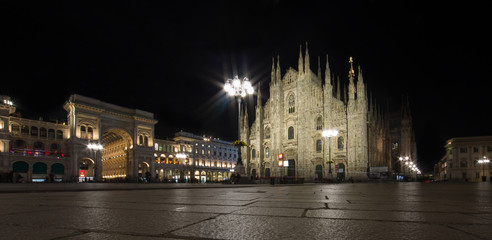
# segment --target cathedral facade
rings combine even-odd
[[[253,124],[249,126],[247,110],[242,114],[241,125],[241,139],[246,139],[248,151],[242,151],[247,173],[256,177],[277,177],[304,178],[304,181],[310,182],[333,178],[341,179],[368,180],[371,169],[382,168],[386,173],[401,172],[404,165],[397,160],[401,156],[411,156],[415,145],[409,112],[405,111],[406,116],[400,116],[401,121],[390,130],[390,114],[386,114],[373,103],[372,97],[368,96],[360,66],[356,74],[351,58],[348,79],[348,90],[340,90],[340,80],[336,81],[331,73],[327,56],[324,81],[323,82],[319,60],[317,73],[311,72],[309,52],[306,44],[305,55],[300,48],[297,71],[291,67],[282,75],[278,58],[273,60],[269,90],[270,96],[265,105],[262,105],[260,88],[258,90],[257,103],[255,107],[255,118]],[[323,130],[338,130],[338,135],[329,138],[323,136]],[[399,148],[402,142],[409,145],[404,150]],[[410,161],[416,161],[415,153]]]

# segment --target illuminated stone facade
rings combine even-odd
[[[400,122],[390,131],[390,114],[383,114],[366,92],[361,69],[358,69],[357,79],[351,59],[348,80],[348,90],[340,90],[340,78],[336,82],[330,71],[327,57],[324,84],[322,77],[319,57],[317,74],[311,71],[309,53],[306,45],[305,57],[300,49],[298,69],[289,68],[282,77],[279,60],[273,60],[269,90],[269,98],[263,107],[261,99],[261,90],[258,89],[257,104],[255,108],[255,121],[249,126],[247,111],[244,112],[241,127],[241,139],[245,139],[249,146],[242,154],[248,174],[258,177],[271,177],[288,176],[294,178],[303,178],[308,182],[332,177],[342,179],[367,180],[371,167],[388,167],[388,172],[401,172],[393,165],[396,157],[413,155],[412,161],[416,162],[416,150],[411,123],[409,106],[405,105],[399,116]],[[335,128],[339,132],[338,136],[328,139],[322,138],[322,131]],[[277,154],[283,154],[283,158],[288,162],[289,167],[279,167]],[[392,150],[391,143],[396,143],[397,147]],[[332,172],[329,176],[330,164]]]
[[[486,181],[491,181],[490,176],[492,176],[492,163],[480,163],[479,160],[487,159],[492,161],[492,136],[478,136],[474,137],[458,137],[447,140],[445,147],[446,153],[435,166],[434,175],[436,179],[443,181],[458,181],[481,182],[484,175]]]
[[[177,182],[190,182],[192,178],[204,182],[224,180],[230,176],[230,169],[234,168],[237,160],[237,150],[231,147],[230,142],[202,137],[182,132],[176,134],[174,140],[159,140],[154,138],[154,127],[157,122],[152,113],[118,106],[95,99],[79,95],[73,95],[64,103],[64,108],[67,112],[67,123],[55,123],[39,120],[32,120],[16,116],[15,107],[9,97],[0,95],[0,167],[1,181],[37,182],[48,181],[129,181],[146,180],[150,177],[155,181],[173,180]],[[161,146],[168,146],[164,150]]]

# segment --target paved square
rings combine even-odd
[[[129,184],[125,185],[57,184],[0,185],[0,239],[492,239],[492,185],[488,183],[470,183],[466,184],[452,183],[391,183],[377,184],[309,184],[293,186],[271,185],[240,186],[212,184]]]

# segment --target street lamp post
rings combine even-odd
[[[97,152],[102,150],[104,146],[99,143],[89,143],[87,146],[87,148],[94,152],[94,171],[93,180],[95,181],[99,181],[97,173],[98,169]]]
[[[489,163],[491,161],[485,157],[487,156],[483,156],[483,159],[478,160],[479,165],[480,164],[482,164],[483,169],[482,176],[482,181],[485,182],[486,182],[485,169],[485,165]]]
[[[328,129],[330,130],[325,130],[322,132],[322,136],[326,138],[328,138],[329,154],[329,161],[328,159],[329,167],[329,176],[330,180],[332,176],[331,161],[331,137],[334,137],[338,135],[338,131],[334,129]]]
[[[399,159],[401,163],[405,163],[404,164],[400,164],[400,165],[403,170],[403,178],[405,178],[406,173],[405,172],[405,164],[408,165],[409,156],[408,158],[408,156],[402,157],[400,155]],[[403,179],[404,182],[405,179]]]
[[[241,132],[241,99],[246,96],[254,93],[254,90],[249,79],[245,77],[241,80],[236,75],[233,79],[228,79],[224,85],[224,89],[228,94],[228,95],[237,99],[238,105],[238,141],[242,137],[240,136]],[[241,155],[241,146],[238,146],[238,159],[236,167],[238,170],[243,167]]]

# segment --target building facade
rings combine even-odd
[[[16,116],[15,107],[9,97],[0,95],[0,172],[2,181],[27,182],[62,181],[110,181],[121,180],[134,181],[151,178],[155,181],[173,180],[177,182],[189,182],[193,179],[205,181],[218,181],[228,178],[237,161],[237,150],[231,147],[230,142],[214,139],[200,137],[189,133],[178,132],[173,140],[160,140],[154,138],[154,128],[157,121],[152,113],[118,106],[95,99],[74,94],[62,105],[67,112],[67,121],[63,123],[27,119]]]
[[[479,160],[487,159],[490,161],[492,158],[492,136],[477,136],[475,137],[460,137],[449,139],[444,147],[446,152],[439,162],[434,166],[434,175],[436,179],[443,181],[462,181],[477,182],[482,181],[482,177],[485,176],[486,181],[490,181],[490,176],[492,176],[492,163],[480,163]]]
[[[416,147],[412,127],[409,105],[405,104],[394,120],[390,113],[382,111],[367,93],[361,70],[356,75],[351,58],[348,79],[348,87],[340,90],[341,82],[339,78],[336,82],[331,73],[327,56],[324,82],[322,77],[319,56],[317,73],[311,71],[309,54],[307,43],[304,57],[301,48],[299,52],[298,69],[289,68],[282,76],[279,59],[273,59],[269,92],[269,99],[262,105],[260,88],[258,92],[254,123],[249,127],[248,113],[244,111],[241,127],[241,137],[250,146],[241,153],[245,162],[247,173],[259,177],[277,177],[284,176],[300,178],[310,181],[330,177],[342,179],[366,180],[370,175],[371,168],[378,167],[384,168],[386,173],[401,172],[403,167],[394,163],[401,156],[412,156],[411,161],[416,163]],[[322,136],[322,131],[335,128],[338,132],[337,137],[326,138]],[[287,166],[279,164],[280,153]]]
[[[233,147],[230,142],[214,138],[200,136],[190,133],[181,131],[176,133],[173,140],[156,140],[155,145],[156,180],[162,182],[212,182],[216,182],[225,180],[230,178],[231,170],[235,168],[237,160],[237,148]]]

